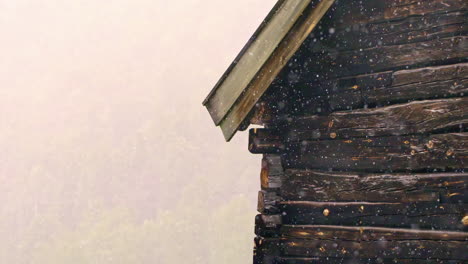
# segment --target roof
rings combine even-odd
[[[215,124],[220,127],[227,142],[232,138],[260,98],[270,86],[273,81],[329,9],[335,0],[279,0],[260,26],[209,94],[203,103],[208,110]]]

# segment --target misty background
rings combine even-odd
[[[239,0],[235,1],[199,0],[170,1],[162,0],[0,0],[0,263],[171,263],[251,263],[253,243],[257,192],[259,188],[260,157],[248,154],[246,133],[240,133],[229,143],[225,143],[220,130],[215,127],[201,102],[276,2],[272,0]]]

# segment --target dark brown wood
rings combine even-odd
[[[319,83],[308,86],[296,86],[297,97],[295,106],[297,114],[315,114],[325,113],[340,110],[347,110],[355,108],[362,108],[366,106],[386,105],[398,103],[404,103],[417,100],[444,98],[463,96],[468,93],[468,63],[455,64],[406,70],[381,72],[377,73],[336,79],[323,83]]]
[[[277,204],[281,199],[276,192],[272,191],[265,191],[263,190],[258,192],[258,201],[257,208],[258,212],[262,213],[263,214],[276,214],[280,212],[279,208],[278,208]]]
[[[412,71],[410,70],[397,72],[393,75],[394,81],[391,87],[385,88],[380,87],[367,89],[367,91],[363,91],[363,100],[366,105],[384,105],[408,101],[412,101],[420,99],[429,99],[460,96],[465,96],[468,91],[468,73],[466,65],[459,65],[459,68],[456,64],[450,67],[440,67],[436,69],[429,68]],[[435,73],[439,72],[440,73],[444,70],[461,70],[457,73],[453,73],[452,79],[432,81],[431,77],[428,73],[434,72]],[[398,78],[408,77],[413,76],[414,80],[426,79],[426,81],[416,82],[398,85]],[[395,98],[390,98],[391,95]]]
[[[283,225],[280,230],[281,236],[286,237],[303,239],[326,240],[366,241],[399,241],[422,240],[451,241],[468,241],[468,232],[439,231],[431,230],[421,230],[394,228],[370,227],[351,227],[347,226],[311,225],[294,226],[292,225]]]
[[[283,214],[283,224],[300,225],[339,225],[362,226],[398,227],[411,228],[453,230],[463,230],[467,228],[461,223],[467,212],[468,204],[450,204],[428,203],[382,203],[360,202],[320,202],[298,201],[283,201],[279,205]]]
[[[423,259],[387,259],[379,257],[380,258],[368,258],[364,259],[350,258],[335,258],[325,257],[305,258],[283,257],[277,257],[275,264],[348,264],[346,263],[355,264],[353,263],[360,264],[464,264],[464,261],[458,260],[445,260]]]
[[[403,70],[392,73],[392,80],[391,85],[396,87],[413,84],[427,84],[439,81],[452,81],[454,82],[451,88],[453,90],[458,88],[456,82],[462,79],[468,78],[468,63],[458,63],[460,64],[455,64],[432,67],[422,68],[410,70]],[[464,92],[467,90],[461,90],[457,92]],[[409,96],[408,98],[413,98]]]
[[[365,174],[302,170],[287,170],[285,183],[281,189],[281,197],[285,200],[297,200],[326,202],[339,201],[395,202],[429,202],[456,203],[463,202],[468,203],[468,193],[467,189],[468,181],[468,173],[449,173],[405,174]]]
[[[351,258],[355,257],[364,258],[374,258],[377,256],[384,256],[387,258],[405,258],[428,259],[468,260],[467,245],[466,241],[430,241],[426,240],[416,241],[363,241],[357,242],[353,241],[321,240],[291,239],[281,239],[283,255],[292,256],[317,257],[336,257]]]
[[[466,10],[467,6],[466,1],[460,0],[447,0],[443,1],[433,0],[418,1],[408,0],[387,0],[383,1],[367,0],[361,1],[354,1],[338,5],[334,14],[335,26],[341,28],[347,28],[356,24],[363,24],[387,22],[404,19],[410,17],[419,17],[431,14],[442,14],[454,11]]]
[[[262,253],[257,253],[257,250],[254,249],[254,251],[253,264],[278,264],[278,257],[274,256],[270,256],[261,254]]]
[[[294,120],[290,126],[291,130],[287,136],[288,140],[328,139],[329,138],[348,138],[414,134],[456,130],[461,131],[468,122],[468,98],[455,98],[449,99],[418,101],[379,108],[355,110],[351,111],[335,112],[327,116],[311,116],[299,117]]]
[[[251,130],[249,148],[252,153],[274,153],[288,170],[281,174],[283,180],[276,181],[266,161],[262,165],[262,190],[280,189],[272,198],[265,198],[266,192],[262,195],[263,204],[269,204],[276,214],[282,216],[281,224],[259,217],[255,229],[258,235],[273,237],[259,240],[257,246],[268,263],[461,263],[468,260],[467,233],[429,230],[466,230],[463,220],[467,213],[466,201],[468,174],[462,172],[467,158],[465,125],[467,120],[468,99],[464,98],[468,89],[467,83],[468,55],[466,12],[466,2],[461,0],[429,1],[396,0],[382,1],[362,0],[338,6],[329,19],[321,22],[321,31],[316,31],[300,49],[283,73],[277,86],[292,87],[285,102],[293,119],[257,118],[257,124],[264,124],[275,129]]]
[[[414,171],[440,169],[462,169],[466,168],[468,153],[467,145],[468,133],[451,133],[449,134],[423,135],[380,137],[364,139],[341,140],[304,141],[291,144],[286,150],[284,166],[288,168],[327,169],[350,171]]]
[[[256,237],[254,240],[254,264],[276,264],[276,259],[280,256],[281,243],[278,239],[272,238]]]
[[[430,13],[423,16],[411,16],[400,19],[386,21],[385,23],[377,22],[378,23],[346,25],[345,27],[323,26],[323,31],[321,33],[320,47],[325,46],[326,49],[348,50],[371,47],[394,45],[425,41],[433,39],[466,34],[468,30],[467,17],[466,11],[460,10],[444,13]],[[331,35],[329,28],[333,28]],[[317,37],[316,33],[313,37]]]
[[[282,136],[274,130],[258,129],[249,129],[249,151],[254,154],[265,153],[281,153],[285,149],[285,145],[282,141]]]
[[[433,66],[465,62],[468,55],[468,44],[466,35],[432,40],[424,42],[411,43],[398,45],[375,47],[357,50],[343,51],[329,51],[313,52],[303,51],[285,72],[298,72],[297,77],[286,79],[292,84],[303,84],[321,82],[338,78],[385,71],[418,68],[428,66]]]
[[[265,99],[267,98],[262,98],[256,105],[252,111],[249,122],[250,124],[259,125],[265,125],[274,122],[275,117],[276,115],[276,111],[272,109],[272,108],[268,102],[269,101],[267,100],[272,98]]]
[[[255,217],[255,233],[257,236],[264,237],[275,237],[279,235],[279,231],[282,223],[282,217],[280,214],[272,215],[264,215],[260,214]]]
[[[264,190],[278,189],[282,186],[284,178],[284,170],[282,165],[281,156],[272,154],[264,154],[262,161],[262,167],[260,175],[261,183],[261,188]]]
[[[468,119],[468,41],[467,0],[366,0],[341,2],[318,24],[333,0],[317,1],[318,7],[308,6],[273,54],[250,81],[244,83],[244,89],[234,89],[238,96],[226,97],[231,105],[217,105],[224,109],[222,118],[216,120],[228,141],[237,130],[246,129],[250,123],[263,125],[266,129],[252,129],[249,134],[249,150],[253,153],[263,153],[258,209],[260,213],[255,220],[255,245],[254,264],[302,263],[468,263],[468,213],[466,160],[468,156],[466,123]]]

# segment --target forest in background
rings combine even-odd
[[[136,1],[46,0],[0,0],[0,30],[2,34],[0,92],[0,199],[0,263],[155,263],[162,264],[185,263],[248,263],[252,258],[255,207],[259,181],[260,157],[248,154],[246,134],[240,134],[229,144],[225,143],[220,130],[214,126],[201,102],[276,1],[245,0],[228,3],[224,1]]]

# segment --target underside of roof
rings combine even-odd
[[[272,10],[215,86],[203,103],[208,110],[215,124],[220,126],[226,140],[229,141],[239,129],[263,94],[267,91],[273,81],[290,59],[296,52],[321,19],[336,0],[279,0]]]

